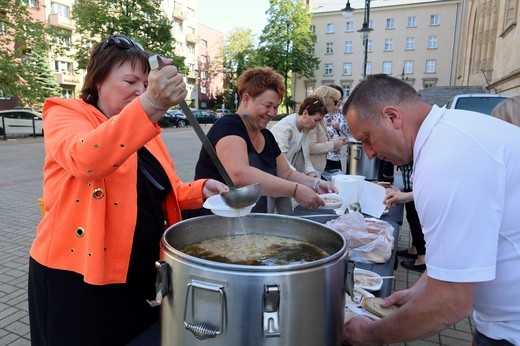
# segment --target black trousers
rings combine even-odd
[[[513,346],[513,344],[505,340],[498,340],[490,338],[475,329],[473,344],[479,346]]]
[[[417,212],[415,208],[414,200],[406,203],[405,202],[406,217],[409,224],[412,237],[412,244],[416,247],[418,255],[425,255],[426,250],[424,236]]]
[[[159,309],[150,307],[145,300],[155,298],[155,293],[141,289],[148,286],[153,290],[154,282],[150,285],[146,283],[136,285],[118,284],[113,284],[98,286],[85,283],[82,276],[73,272],[48,268],[40,264],[31,258],[29,264],[29,272],[28,293],[31,340],[32,346],[47,345],[126,345],[159,319]]]

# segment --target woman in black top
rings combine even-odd
[[[208,138],[215,148],[219,157],[237,187],[244,186],[260,182],[262,187],[262,197],[254,208],[252,212],[267,212],[267,200],[265,196],[280,197],[293,197],[302,207],[311,208],[323,206],[324,202],[317,194],[337,191],[333,185],[322,180],[313,178],[291,169],[281,152],[271,132],[266,128],[268,124],[277,114],[285,90],[282,76],[269,67],[258,67],[246,70],[238,79],[238,93],[240,100],[240,104],[236,113],[223,116],[212,127],[208,133]],[[204,148],[202,147],[196,167],[195,177],[213,178],[222,182],[223,180]]]

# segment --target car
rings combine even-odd
[[[495,106],[509,97],[508,95],[498,94],[462,94],[454,96],[446,105],[446,108],[451,109],[461,109],[479,112],[485,114],[490,115]]]
[[[187,119],[183,112],[180,110],[167,110],[163,116],[172,126],[179,127],[185,127],[189,124]]]
[[[219,117],[223,116],[224,115],[229,114],[232,112],[228,109],[218,109],[214,112],[216,112],[216,116]]]
[[[4,136],[21,135],[43,135],[42,114],[29,108],[15,108],[13,109],[0,111],[0,135]]]
[[[215,123],[218,119],[214,112],[213,111],[196,109],[192,111],[192,112],[199,124],[211,124]]]

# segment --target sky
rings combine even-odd
[[[259,37],[267,22],[265,13],[269,7],[269,0],[198,0],[198,22],[219,31],[220,31],[226,36],[232,29],[240,27],[252,29],[254,34]]]

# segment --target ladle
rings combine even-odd
[[[261,184],[259,183],[237,188],[221,162],[213,146],[205,134],[189,107],[183,99],[179,104],[184,114],[200,140],[223,179],[225,184],[229,186],[229,191],[221,194],[226,204],[233,208],[239,209],[249,206],[257,202],[260,197],[261,191]],[[149,57],[149,62],[151,69],[160,69],[165,65],[159,55],[153,55]]]

